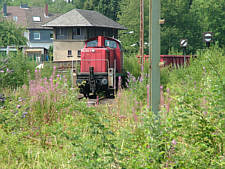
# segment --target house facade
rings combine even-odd
[[[114,21],[99,13],[95,11],[76,9],[70,11],[43,25],[45,27],[52,27],[54,31],[53,52],[53,61],[58,62],[68,61],[75,60],[80,60],[80,51],[84,46],[86,40],[100,35],[117,38],[118,34],[118,30],[122,30],[126,29],[126,28]]]
[[[34,56],[34,58],[39,57],[41,57],[41,55],[47,55],[47,51],[49,48],[53,43],[53,29],[51,28],[42,27],[42,25],[56,18],[59,15],[53,14],[49,14],[48,11],[48,5],[46,4],[45,8],[37,7],[28,7],[27,5],[13,6],[7,6],[5,3],[3,6],[3,17],[4,19],[14,21],[18,26],[23,27],[27,30],[24,33],[24,35],[27,39],[27,47],[23,49],[25,53],[30,56]]]

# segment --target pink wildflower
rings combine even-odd
[[[173,139],[172,142],[173,145],[176,145],[177,143],[175,139]]]

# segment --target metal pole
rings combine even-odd
[[[144,58],[144,0],[140,0],[140,49],[141,65],[141,72],[143,72]]]
[[[184,66],[186,66],[186,47],[183,47],[183,51],[184,59]]]
[[[151,73],[152,69],[151,67],[152,57],[152,28],[151,30],[152,24],[152,0],[150,0],[149,5],[149,64],[150,62],[149,69],[149,84],[150,82],[149,87],[149,104],[150,102],[149,107],[150,108],[152,107],[151,100],[151,94],[152,96],[151,89],[152,86],[151,81],[151,75],[152,71]]]
[[[74,84],[73,79],[73,56],[72,58],[72,69],[71,73],[72,71],[71,75],[72,73],[71,77],[72,83],[71,81],[72,87],[73,89],[73,82]]]
[[[206,42],[207,49],[208,48],[210,47],[210,42]]]
[[[152,34],[151,38],[152,46],[151,51],[152,49],[152,56],[151,69],[152,67],[151,76],[151,85],[152,83],[151,90],[151,99],[152,111],[157,115],[159,110],[160,100],[160,69],[159,65],[160,61],[160,0],[152,0],[152,13],[151,18],[152,16],[152,21],[151,28]]]

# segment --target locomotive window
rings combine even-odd
[[[105,40],[105,46],[108,47],[113,48],[117,48],[117,43],[115,41],[109,40]]]
[[[91,41],[87,42],[87,47],[97,47],[98,43],[98,41],[96,40]]]

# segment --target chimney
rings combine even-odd
[[[45,4],[45,14],[44,12],[45,17],[48,17],[48,4]]]
[[[5,2],[3,5],[3,15],[6,16],[7,16],[7,4]]]

